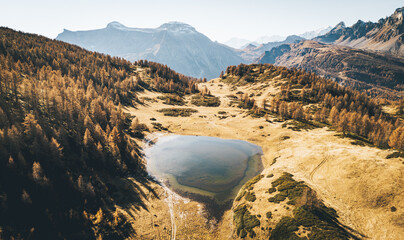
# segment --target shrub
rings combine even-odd
[[[282,191],[294,188],[298,183],[292,179],[293,180],[283,182],[282,184],[278,186],[278,190],[281,191]]]
[[[265,176],[261,174],[262,175],[258,175],[251,179],[246,183],[244,184],[243,189],[253,190],[251,189],[253,189],[253,185],[259,181]]]
[[[323,125],[325,124],[315,124],[314,122],[303,120],[293,120],[290,122],[284,122],[286,123],[282,124],[282,128],[288,127],[286,128],[290,129],[294,131],[309,130],[325,126]]]
[[[184,117],[188,117],[192,115],[194,113],[198,112],[197,110],[189,108],[164,108],[166,109],[161,109],[157,111],[160,112],[164,114],[166,116],[170,116],[177,117],[179,116]]]
[[[181,106],[185,105],[185,102],[181,96],[174,94],[164,94],[166,95],[156,97],[159,98],[157,99],[163,100],[163,104],[172,105],[177,105]]]
[[[197,94],[199,95],[194,95],[191,100],[191,103],[194,105],[199,106],[212,107],[216,107],[220,106],[220,100],[219,98],[212,95],[204,94],[206,95]]]
[[[226,97],[230,99],[234,99],[232,100],[237,99],[238,99],[238,97],[234,95],[227,95]]]
[[[236,198],[235,201],[240,201],[243,196],[244,198],[244,196],[246,193],[247,192],[243,190]]]
[[[290,139],[290,136],[283,136],[279,139],[283,141],[284,140]]]
[[[245,196],[245,198],[247,201],[254,202],[256,199],[256,195],[254,193],[248,192],[247,193]]]
[[[290,205],[295,205],[297,199],[303,194],[303,190],[308,188],[303,182],[299,182],[295,181],[292,177],[294,175],[287,173],[283,173],[283,175],[279,178],[272,182],[273,187],[268,190],[269,194],[275,191],[277,186],[277,189],[280,193],[268,199],[268,201],[272,202],[279,203],[283,201],[288,197],[289,201],[286,203]]]
[[[266,213],[266,217],[269,219],[273,218],[272,217],[272,213],[270,211]]]
[[[295,233],[294,232],[298,230],[298,224],[296,220],[290,217],[283,217],[272,231],[271,233],[270,240],[287,239],[299,239]],[[300,239],[304,239],[306,238],[302,238]]]
[[[161,131],[166,131],[169,129],[165,127],[162,127],[164,126],[160,123],[158,123],[152,122],[154,123],[150,123],[152,124],[154,129]]]
[[[386,159],[397,158],[401,157],[404,158],[404,153],[396,152],[394,152],[386,156]]]
[[[275,187],[276,187],[280,185],[285,181],[293,181],[291,180],[295,181],[292,179],[293,175],[292,174],[285,172],[284,172],[282,176],[276,180],[272,182],[272,186]]]
[[[272,193],[277,191],[276,188],[273,187],[268,189],[268,193]]]
[[[279,203],[285,200],[287,196],[287,193],[283,192],[281,192],[277,194],[273,197],[273,202],[278,203]]]
[[[244,238],[249,232],[250,236],[254,236],[256,234],[253,230],[254,227],[260,226],[260,222],[258,218],[254,215],[251,215],[249,211],[247,209],[246,205],[241,205],[239,206],[233,210],[234,214],[233,220],[236,227],[236,232],[239,237]]]

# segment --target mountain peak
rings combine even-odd
[[[344,22],[342,21],[336,25],[334,29],[336,29],[345,28],[346,26]]]
[[[303,38],[299,36],[295,35],[291,35],[287,37],[285,41],[289,42],[293,42],[303,40]]]
[[[112,21],[114,22],[110,22],[107,26],[107,28],[113,28],[122,30],[123,29],[127,29],[127,27],[119,22],[117,21]]]
[[[355,48],[377,51],[388,52],[400,56],[404,56],[404,43],[403,39],[404,33],[404,6],[403,8],[399,8],[390,16],[381,19],[377,22],[365,22],[360,20],[350,27],[346,27],[344,23],[342,22],[337,25],[328,33],[315,39],[327,43],[347,46]]]
[[[171,31],[176,32],[196,32],[195,28],[188,24],[181,22],[176,21],[172,21],[163,24],[159,27],[158,28],[158,29]]]
[[[163,24],[159,27],[166,26],[185,26],[192,27],[192,26],[186,23],[178,21],[170,21],[168,22]]]
[[[403,19],[404,13],[404,7],[396,9],[395,14],[394,12],[393,17],[398,19],[401,20]]]
[[[254,45],[255,44],[250,43],[242,49],[247,50],[252,50],[258,47]]]

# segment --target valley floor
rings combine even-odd
[[[198,135],[245,140],[262,147],[264,154],[262,158],[264,167],[263,174],[267,175],[272,173],[276,175],[286,172],[293,174],[296,180],[303,181],[314,190],[326,205],[336,209],[342,223],[371,239],[404,239],[404,164],[401,158],[385,159],[393,151],[366,146],[353,145],[351,139],[338,137],[336,132],[330,131],[327,127],[310,130],[295,131],[282,127],[282,122],[269,122],[262,118],[254,118],[247,114],[247,111],[236,107],[229,107],[230,99],[226,96],[241,91],[248,93],[256,90],[248,87],[231,88],[217,79],[200,85],[208,88],[214,96],[220,97],[221,103],[220,107],[199,107],[191,105],[188,97],[186,106],[172,106],[163,104],[157,97],[162,94],[147,91],[139,95],[140,99],[147,99],[144,105],[139,105],[137,109],[129,108],[125,110],[137,117],[141,123],[145,123],[153,133],[153,122],[160,123],[170,131],[165,134]],[[201,204],[181,197],[157,184],[151,184],[160,197],[155,197],[144,188],[147,209],[125,209],[132,220],[132,224],[136,232],[134,239],[232,239],[236,238],[233,222],[233,210],[226,211],[221,221],[217,224],[207,220]],[[254,191],[257,197],[250,212],[263,215],[274,207],[267,201],[266,192],[270,186],[270,180],[266,178],[256,184]],[[175,117],[165,116],[156,110],[172,107],[179,108],[192,108],[198,111],[189,117]],[[262,227],[274,226],[283,214],[289,214],[286,210],[280,209],[271,221],[262,221]],[[256,100],[260,103],[260,98],[270,98],[275,89],[269,85]],[[268,239],[267,231],[257,229],[257,239]],[[170,205],[173,211],[170,216]],[[219,112],[225,110],[225,114]],[[218,116],[228,116],[223,118]]]

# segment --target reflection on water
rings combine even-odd
[[[226,201],[233,198],[242,185],[251,178],[258,174],[262,169],[261,159],[262,151],[260,147],[245,141],[237,140],[230,140],[211,137],[199,136],[188,136],[172,135],[158,138],[157,143],[145,149],[145,153],[148,161],[147,168],[150,174],[162,181],[167,182],[169,186],[178,192],[202,195],[211,197],[218,202]]]

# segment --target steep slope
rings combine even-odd
[[[239,56],[239,52],[231,48],[216,42],[212,42],[208,37],[198,32],[191,26],[187,24],[176,22],[171,22],[164,24],[157,28],[153,29],[129,28],[117,22],[112,22],[102,29],[85,31],[77,31],[75,32],[67,30],[58,35],[56,39],[77,45],[86,48],[86,49],[124,58],[131,61],[136,61],[142,59],[166,64],[174,70],[186,75],[201,78],[213,78],[218,76],[227,66],[241,63],[244,60]]]
[[[123,112],[123,106],[134,106],[141,103],[137,98],[137,92],[145,89],[182,94],[196,91],[194,79],[177,74],[165,66],[159,64],[141,61],[135,65],[125,60],[87,51],[82,48],[36,35],[17,32],[7,28],[0,28],[0,239],[123,239],[135,233],[119,209],[128,204],[134,205],[140,208],[144,206],[141,189],[135,190],[134,185],[149,189],[146,171],[140,156],[140,149],[135,139],[143,136],[143,131],[148,131],[145,126]],[[128,180],[128,176],[132,177],[133,181]]]
[[[374,53],[342,46],[329,45],[312,41],[306,41],[295,44],[284,45],[266,52],[256,61],[259,63],[269,63],[292,68],[301,68],[334,79],[344,85],[365,91],[372,96],[382,96],[390,98],[402,98],[404,87],[404,60],[390,55]]]
[[[375,23],[373,22],[364,22],[360,20],[357,23],[350,27],[346,27],[343,22],[340,23],[325,35],[313,39],[319,41],[326,43],[332,43],[332,44],[348,46],[356,48],[387,52],[391,53],[398,56],[404,56],[404,45],[403,47],[404,39],[403,35],[404,33],[404,29],[403,20],[404,8],[399,8],[389,17],[382,19]]]

